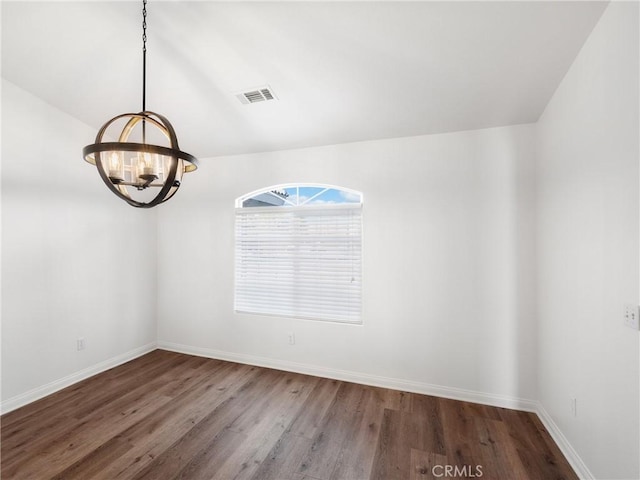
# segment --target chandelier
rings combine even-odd
[[[96,136],[95,143],[84,147],[83,156],[86,161],[96,166],[101,178],[110,190],[132,206],[142,208],[151,208],[170,199],[177,191],[181,184],[183,174],[196,170],[199,161],[193,156],[180,150],[175,132],[169,121],[161,115],[146,110],[146,34],[147,0],[143,0],[142,21],[143,59],[142,92],[142,111],[138,113],[125,113],[112,118],[103,125]]]

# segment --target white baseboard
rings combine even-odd
[[[451,387],[429,384],[408,380],[385,377],[357,372],[334,369],[250,355],[234,353],[167,342],[159,341],[158,348],[175,352],[240,363],[339,380],[379,387],[447,398],[505,408],[536,412],[538,407],[538,402],[514,397],[490,394]]]
[[[586,465],[548,413],[544,407],[540,402],[536,402],[537,406],[535,412],[558,446],[575,472],[581,480],[595,480],[596,477],[592,474]]]
[[[0,403],[0,414],[4,414],[35,401],[69,386],[79,382],[92,376],[129,361],[157,349],[156,341],[148,344],[104,361],[67,376],[8,399]]]

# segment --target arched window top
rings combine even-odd
[[[362,193],[357,191],[336,186],[312,184],[289,184],[274,186],[248,193],[236,199],[236,208],[265,207],[290,207],[332,205],[349,204],[362,204]]]

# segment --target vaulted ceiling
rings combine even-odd
[[[168,117],[176,129],[183,149],[199,157],[205,157],[510,125],[536,121],[602,13],[607,3],[586,1],[550,2],[260,2],[148,1],[148,63],[147,108]],[[110,117],[141,110],[141,2],[2,2],[2,77],[97,129]],[[269,84],[278,100],[245,105],[236,98],[238,92]]]

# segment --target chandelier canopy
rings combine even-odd
[[[147,0],[143,0],[143,66],[142,111],[138,113],[127,113],[116,116],[105,123],[99,131],[93,144],[84,147],[83,156],[86,161],[96,166],[103,181],[111,191],[134,207],[151,208],[170,199],[177,191],[181,184],[183,174],[196,170],[199,161],[193,156],[180,150],[176,134],[170,122],[162,115],[146,110],[146,8]],[[108,140],[117,138],[117,142]]]

